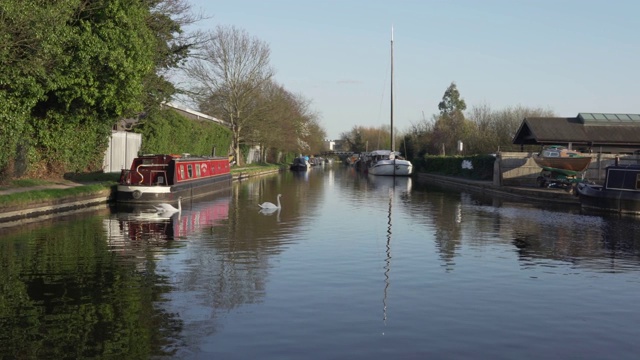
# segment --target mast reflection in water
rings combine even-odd
[[[386,255],[384,269],[384,275],[383,308],[383,324],[387,325],[387,299],[391,283],[391,279],[390,275],[392,254],[391,248],[393,221],[393,203],[396,190],[405,198],[411,193],[412,179],[409,177],[377,176],[368,175],[367,180],[372,186],[373,191],[380,191],[383,195],[386,191],[388,198],[388,203],[385,252]]]

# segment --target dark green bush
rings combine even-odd
[[[494,163],[496,158],[491,155],[454,156],[437,156],[428,155],[412,160],[417,172],[424,172],[452,176],[456,176],[479,180],[491,180],[493,177],[493,171]],[[465,160],[471,161],[472,169],[466,169],[461,166]]]

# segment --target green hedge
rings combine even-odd
[[[216,156],[227,156],[231,145],[232,133],[230,129],[219,124],[208,121],[202,121],[189,119],[170,109],[163,109],[151,112],[134,128],[135,132],[142,134],[143,138],[141,152],[146,153],[168,154],[173,153],[188,153],[194,155],[212,155],[214,151]]]
[[[412,160],[417,172],[424,172],[452,176],[456,176],[479,180],[493,180],[493,173],[494,163],[496,159],[493,155],[454,156],[436,156],[426,155],[426,156]],[[471,161],[472,169],[463,168],[463,161]]]

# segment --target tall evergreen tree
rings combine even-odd
[[[455,152],[457,141],[464,139],[468,132],[463,110],[466,110],[466,102],[461,98],[455,82],[452,82],[445,92],[441,101],[438,106],[440,113],[438,118],[435,124],[433,141],[435,141],[437,147],[441,148],[441,154],[450,154]]]

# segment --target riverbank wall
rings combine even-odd
[[[490,181],[471,180],[466,178],[445,176],[427,173],[416,173],[417,181],[421,181],[436,184],[445,187],[457,190],[466,190],[493,196],[522,200],[530,202],[542,203],[551,202],[564,205],[580,205],[578,197],[564,189],[558,188],[542,188],[534,186],[510,186],[500,185]]]

